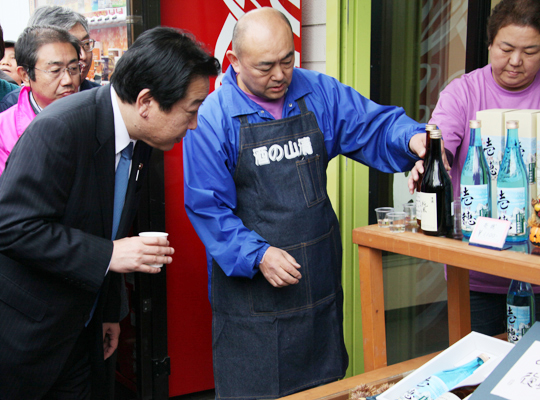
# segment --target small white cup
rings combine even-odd
[[[168,233],[162,232],[146,231],[148,232],[141,232],[140,231],[139,236],[144,237],[162,237],[166,238],[168,237]],[[156,268],[160,268],[164,265],[162,264],[146,264],[148,265]]]

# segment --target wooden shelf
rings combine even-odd
[[[387,366],[386,347],[386,333],[384,315],[384,294],[382,264],[382,250],[441,263],[447,265],[448,310],[449,326],[449,343],[453,344],[470,332],[469,270],[540,284],[540,259],[537,255],[505,250],[500,251],[471,246],[467,242],[445,238],[428,236],[417,232],[391,233],[388,229],[380,228],[376,225],[353,229],[353,243],[358,244],[364,349],[364,363],[366,372]]]
[[[353,229],[353,242],[361,246],[410,256],[472,270],[491,274],[532,283],[540,284],[540,257],[534,255],[510,251],[500,251],[471,246],[466,242],[445,238],[429,236],[420,233],[406,232],[397,234],[391,233],[388,229],[380,228],[375,225]]]

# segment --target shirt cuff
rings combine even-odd
[[[258,252],[257,254],[256,261],[255,269],[259,270],[259,266],[263,259],[266,252],[270,246],[267,242]]]

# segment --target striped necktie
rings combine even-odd
[[[114,204],[113,213],[113,220],[112,239],[113,241],[116,237],[123,208],[129,179],[129,171],[133,150],[133,144],[131,141],[121,152],[121,157],[116,169],[115,178]]]

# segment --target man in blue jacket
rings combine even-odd
[[[381,106],[365,98],[353,89],[326,75],[294,67],[294,46],[292,29],[285,16],[271,7],[248,12],[238,21],[233,34],[233,48],[227,54],[231,64],[224,77],[221,86],[209,96],[199,110],[198,128],[184,140],[185,204],[188,215],[208,252],[213,316],[213,351],[216,397],[232,399],[262,399],[279,397],[341,378],[345,375],[348,362],[342,331],[343,297],[341,282],[341,243],[339,225],[326,191],[326,168],[330,159],[340,154],[386,172],[404,171],[411,167],[425,149],[423,142],[424,125],[412,121],[401,108]]]

